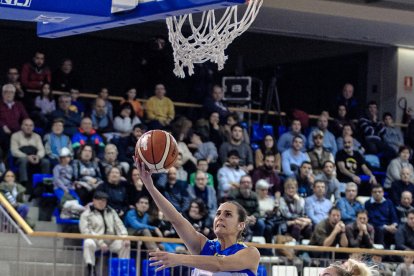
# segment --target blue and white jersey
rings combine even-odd
[[[241,250],[248,247],[243,243],[237,243],[221,251],[221,246],[218,240],[208,240],[205,244],[200,254],[206,256],[227,256],[232,255]],[[238,271],[220,272],[215,273],[198,269],[197,268],[192,271],[192,276],[254,276],[257,275],[250,270],[248,269]]]

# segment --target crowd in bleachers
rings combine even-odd
[[[413,137],[405,137],[390,113],[379,114],[377,102],[359,103],[355,98],[352,84],[346,83],[337,100],[334,111],[322,111],[315,126],[310,126],[306,116],[292,116],[288,130],[271,126],[272,131],[259,135],[250,136],[249,126],[244,125],[241,114],[231,113],[223,100],[223,89],[218,85],[214,86],[197,120],[191,120],[175,112],[174,103],[166,96],[168,88],[161,83],[154,86],[154,94],[144,105],[136,99],[138,93],[136,88],[127,89],[123,102],[113,102],[108,99],[110,91],[103,87],[94,99],[86,100],[80,97],[81,82],[73,72],[71,59],[65,59],[60,68],[53,72],[46,66],[44,53],[36,52],[32,61],[19,68],[9,68],[6,81],[2,87],[2,100],[0,104],[1,180],[0,189],[24,218],[29,210],[22,194],[33,193],[31,176],[35,173],[53,174],[54,193],[59,201],[60,215],[65,218],[79,218],[82,212],[90,211],[96,190],[100,192],[98,198],[107,198],[108,206],[115,211],[131,234],[151,236],[176,237],[176,233],[157,211],[140,179],[132,158],[137,140],[149,129],[163,129],[172,133],[178,143],[179,157],[175,166],[166,173],[153,174],[154,183],[179,212],[189,219],[198,230],[209,237],[213,236],[213,221],[218,203],[233,199],[245,207],[248,213],[247,220],[249,227],[245,237],[263,236],[269,244],[287,236],[299,243],[305,239],[314,245],[373,248],[374,244],[405,250],[414,250],[414,177],[410,146],[403,141],[411,141]],[[40,90],[34,101],[27,89]],[[146,246],[151,249],[167,246],[148,242]],[[52,89],[66,92],[55,99]]]

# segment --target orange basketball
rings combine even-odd
[[[177,159],[178,155],[178,148],[177,143],[173,136],[167,132],[160,130],[152,130],[143,134],[137,142],[135,150],[135,156],[145,164],[148,169],[152,172],[165,172],[174,165]]]

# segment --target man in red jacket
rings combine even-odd
[[[51,72],[45,64],[45,54],[40,51],[37,51],[34,56],[32,62],[27,63],[23,65],[21,73],[21,81],[23,85],[26,89],[40,89],[44,83],[51,83]]]
[[[15,132],[20,130],[20,123],[25,119],[29,117],[22,103],[15,101],[16,87],[12,84],[7,84],[2,87],[2,99],[0,102],[0,144],[3,150],[6,152],[10,149],[10,138],[11,134]]]

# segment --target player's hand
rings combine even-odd
[[[151,176],[151,172],[150,172],[145,168],[145,164],[137,158],[135,156],[133,157],[135,165],[139,172],[140,176],[141,179],[145,186],[148,188],[152,186],[154,186]]]
[[[151,261],[150,266],[158,266],[155,271],[157,272],[167,268],[176,266],[181,264],[179,262],[180,256],[185,256],[183,255],[175,254],[162,251],[155,251],[149,253],[150,257],[149,260]]]

